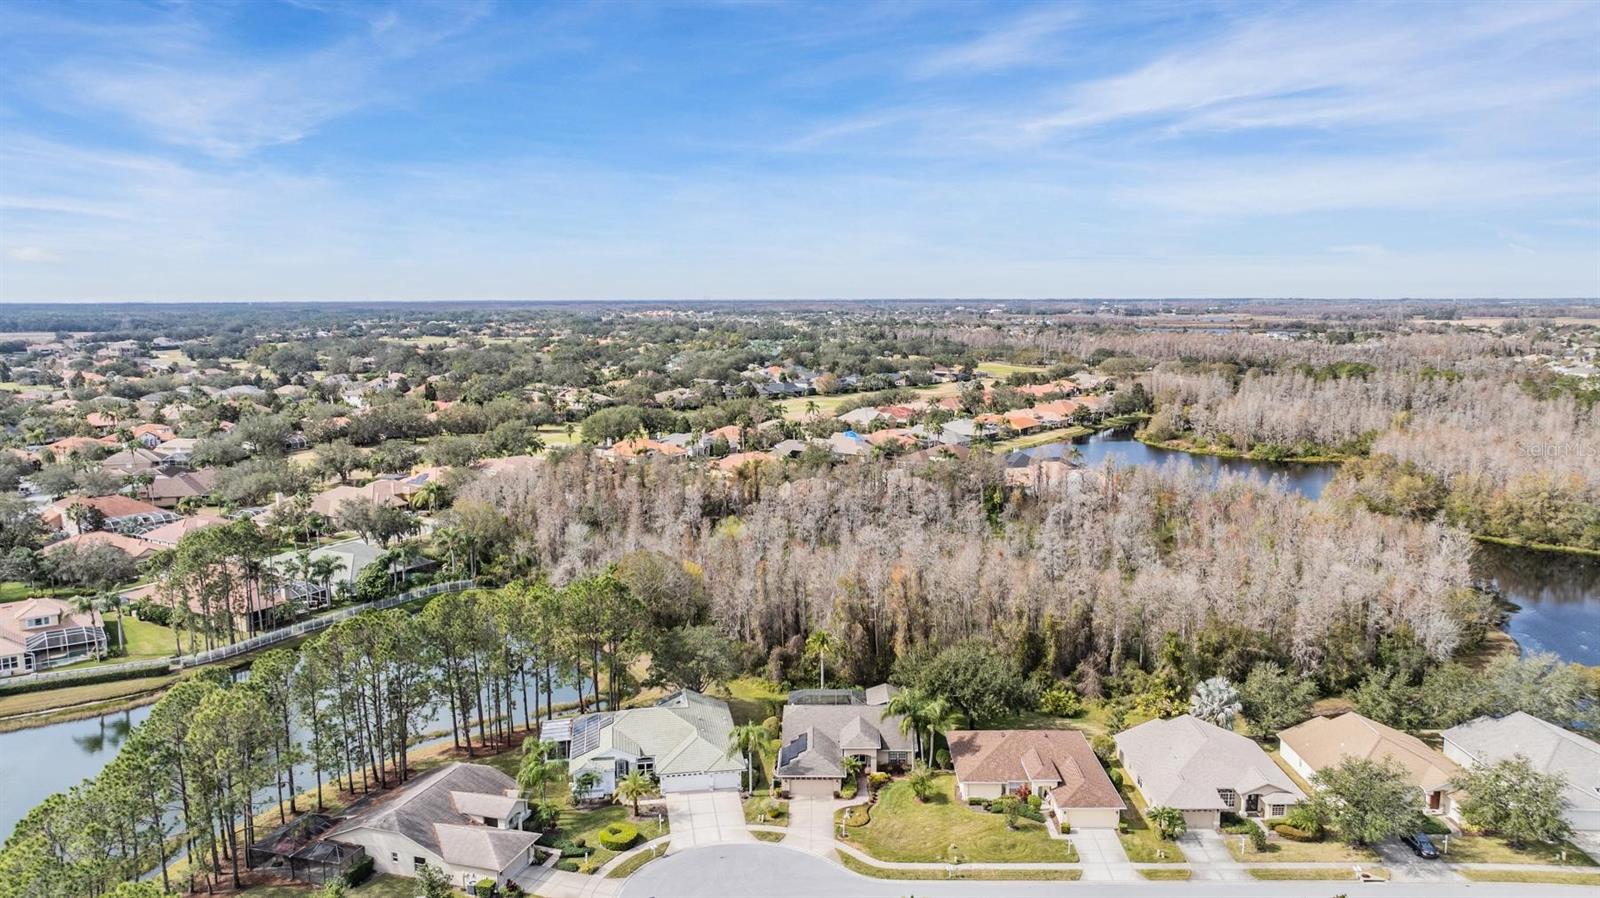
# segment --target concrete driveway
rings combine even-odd
[[[746,827],[740,793],[729,791],[674,793],[665,796],[670,824],[671,853],[698,847],[756,841]]]
[[[796,849],[822,857],[829,857],[833,852],[834,828],[834,811],[845,803],[832,800],[793,798],[789,803],[790,822],[784,843]]]
[[[1182,850],[1192,865],[1194,880],[1249,881],[1253,879],[1241,864],[1234,859],[1223,840],[1224,836],[1211,829],[1201,829],[1188,831],[1178,840]]]
[[[1083,865],[1083,881],[1126,881],[1140,878],[1128,859],[1115,830],[1097,829],[1072,830],[1066,837],[1074,846]]]

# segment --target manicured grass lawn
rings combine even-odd
[[[1004,816],[969,807],[955,797],[955,776],[943,773],[935,778],[936,794],[926,803],[918,802],[905,780],[885,786],[866,826],[848,828],[850,840],[875,857],[887,861],[948,862],[952,847],[963,862],[1075,862],[1070,843],[1050,838],[1043,824],[1021,820],[1018,831],[1008,830]]]
[[[1039,372],[1046,370],[1045,366],[1021,365],[996,361],[981,362],[977,367],[978,372],[991,375],[996,378],[1003,380],[1014,373]]]
[[[742,677],[728,682],[722,689],[715,690],[714,694],[728,702],[731,714],[736,725],[752,722],[762,723],[769,717],[781,715],[783,706],[787,699],[787,692],[764,679],[756,677]]]
[[[1119,769],[1124,785],[1119,792],[1130,809],[1123,812],[1122,818],[1128,825],[1128,832],[1119,834],[1119,840],[1130,861],[1134,863],[1182,863],[1187,860],[1177,843],[1163,839],[1152,829],[1144,818],[1145,804],[1141,795],[1130,785],[1131,777]]]
[[[164,657],[169,657],[174,654],[175,643],[173,629],[137,619],[130,616],[123,619],[122,624],[125,628],[126,655],[108,659],[108,663]],[[114,617],[106,622],[108,645],[114,649],[118,644],[117,621]]]
[[[1144,879],[1158,881],[1188,881],[1192,875],[1192,871],[1188,869],[1176,868],[1167,869],[1142,869],[1138,871]]]
[[[789,802],[781,799],[776,801],[777,810],[764,820],[758,819],[760,815],[759,810],[764,803],[765,793],[760,793],[745,800],[743,804],[745,819],[747,823],[758,823],[774,826],[788,826],[790,821],[789,812]]]
[[[788,834],[779,832],[760,831],[756,831],[751,834],[760,841],[771,843],[777,843],[782,842]]]
[[[1484,870],[1472,869],[1462,869],[1462,874],[1470,880],[1485,882],[1514,882],[1596,886],[1600,886],[1600,873],[1567,871]]]
[[[1259,880],[1279,881],[1284,880],[1307,881],[1339,881],[1356,879],[1354,871],[1335,868],[1266,868],[1247,870],[1252,877]],[[1363,871],[1384,879],[1389,879],[1389,871],[1384,867],[1363,866]]]
[[[575,426],[571,436],[567,433],[565,425],[544,425],[536,428],[536,432],[541,440],[549,447],[561,447],[575,445],[581,442],[581,430]]]
[[[0,697],[0,717],[32,713],[56,708],[122,698],[163,688],[176,680],[176,675],[170,675],[124,680],[23,693]]]
[[[1580,848],[1570,843],[1560,845],[1530,844],[1518,849],[1511,846],[1501,837],[1483,835],[1452,835],[1446,840],[1437,837],[1435,841],[1445,843],[1448,848],[1444,852],[1448,860],[1458,863],[1519,863],[1576,866],[1593,866],[1596,862]]]
[[[1320,842],[1298,842],[1275,836],[1270,837],[1266,850],[1258,852],[1241,836],[1223,832],[1222,837],[1235,859],[1245,862],[1266,863],[1375,863],[1380,859],[1370,849],[1353,847],[1335,838],[1327,838]]]
[[[991,448],[997,452],[1008,452],[1068,440],[1093,433],[1091,429],[1080,426],[1063,427],[1026,435],[994,443]]]
[[[607,878],[619,879],[626,878],[648,863],[664,855],[670,847],[670,843],[665,843],[650,851],[643,851],[621,863],[607,874]]]
[[[865,863],[850,855],[840,852],[840,860],[845,867],[859,874],[879,879],[902,880],[942,880],[951,879],[989,881],[1020,880],[1041,881],[1072,881],[1081,878],[1081,871],[1076,869],[1066,870],[991,870],[956,867],[953,878],[948,870],[913,870],[881,868]]]
[[[638,828],[641,836],[635,846],[665,835],[671,826],[662,807],[662,822],[658,824],[651,808],[642,807],[643,817],[637,820],[631,819],[632,807],[628,804],[606,804],[593,807],[577,808],[573,806],[569,783],[563,782],[549,784],[548,798],[560,808],[557,824],[557,840],[575,842],[582,838],[592,860],[598,867],[620,854],[602,847],[599,840],[599,832],[612,823],[629,822]],[[519,763],[519,752],[509,751],[489,762],[515,776],[515,766]]]

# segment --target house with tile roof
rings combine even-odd
[[[1443,731],[1443,751],[1446,757],[1463,767],[1491,764],[1520,755],[1527,758],[1535,769],[1548,774],[1560,775],[1566,779],[1565,797],[1567,804],[1564,816],[1575,831],[1600,833],[1600,744],[1538,717],[1519,711],[1499,718],[1481,717]]]
[[[189,516],[146,532],[141,539],[158,548],[174,548],[181,539],[189,533],[209,527],[228,524],[228,519],[208,514],[199,514]]]
[[[536,861],[536,834],[520,829],[529,809],[511,777],[488,765],[457,762],[415,777],[411,782],[373,800],[327,832],[323,838],[342,844],[361,847],[372,858],[376,872],[413,877],[417,869],[428,864],[445,871],[456,884],[470,892],[479,880],[490,879],[503,886]]]
[[[142,561],[162,548],[141,538],[107,531],[91,531],[78,534],[48,545],[40,550],[42,554],[49,556],[69,548],[80,551],[96,546],[106,546],[121,552],[136,562]]]
[[[564,721],[566,733],[551,732],[543,737],[568,744],[569,772],[573,780],[588,771],[595,775],[595,782],[584,798],[602,798],[613,794],[617,781],[637,770],[655,777],[663,793],[739,789],[747,761],[741,754],[727,752],[734,724],[727,703],[684,689],[647,707],[595,713]]]
[[[104,517],[104,523],[100,529],[131,535],[137,535],[178,519],[177,514],[137,499],[120,495],[98,497],[68,496],[42,508],[39,513],[46,527],[73,535],[82,531],[71,509],[76,506],[92,507]]]
[[[24,675],[56,665],[104,655],[107,649],[107,639],[102,619],[97,611],[79,611],[74,603],[54,598],[33,598],[0,605],[0,678]]]
[[[946,734],[961,798],[996,798],[1026,790],[1041,797],[1044,810],[1075,829],[1116,829],[1125,804],[1082,733],[1075,730],[958,730]]]
[[[1423,793],[1425,812],[1432,815],[1453,815],[1454,806],[1450,784],[1459,772],[1457,764],[1419,739],[1353,712],[1346,712],[1328,717],[1315,717],[1279,733],[1281,757],[1292,769],[1309,780],[1318,773],[1351,758],[1398,765],[1405,773],[1409,781]]]
[[[906,766],[913,762],[916,746],[902,716],[884,714],[894,690],[887,686],[871,688],[864,693],[856,690],[798,690],[784,707],[776,776],[793,797],[830,799],[846,775],[844,760],[848,755],[861,759],[863,772],[869,774],[884,768]]]
[[[1187,714],[1169,719],[1154,719],[1114,735],[1117,755],[1133,784],[1139,789],[1149,807],[1167,806],[1181,811],[1189,829],[1215,829],[1221,826],[1221,814],[1225,811],[1248,817],[1279,817],[1307,798],[1291,777],[1251,739]]]

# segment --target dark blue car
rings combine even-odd
[[[1413,850],[1416,855],[1425,859],[1437,859],[1440,855],[1427,833],[1415,832],[1401,836],[1402,841]]]

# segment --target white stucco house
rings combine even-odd
[[[1499,718],[1482,717],[1448,729],[1442,733],[1444,755],[1464,768],[1493,763],[1519,755],[1527,757],[1535,769],[1548,774],[1558,774],[1566,779],[1566,820],[1578,832],[1600,832],[1600,744],[1552,723],[1519,711]]]
[[[454,882],[469,892],[478,881],[489,878],[502,886],[535,861],[536,834],[520,829],[528,810],[512,779],[495,768],[478,764],[456,763],[422,775],[376,800],[325,833],[328,840],[363,848],[373,860],[376,872],[413,877],[417,869],[428,864],[445,871]]]
[[[1187,714],[1175,718],[1151,720],[1114,735],[1118,759],[1150,807],[1166,806],[1181,810],[1189,829],[1215,829],[1221,826],[1221,814],[1225,811],[1248,817],[1279,817],[1307,797],[1288,775],[1253,740]]]
[[[595,775],[595,783],[583,797],[598,798],[612,795],[618,781],[637,769],[656,778],[663,793],[715,790],[739,790],[746,763],[743,754],[727,752],[734,724],[727,703],[684,689],[648,707],[596,713],[557,723],[565,726],[551,729],[543,738],[568,745],[569,773],[574,782],[587,771]]]

